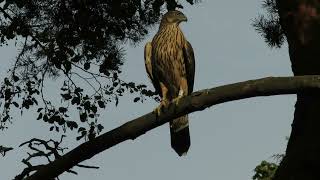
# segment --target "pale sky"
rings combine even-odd
[[[133,141],[127,141],[97,155],[82,164],[101,166],[99,170],[74,168],[79,172],[78,176],[65,173],[59,178],[63,180],[92,180],[113,179],[152,180],[174,179],[193,180],[197,179],[238,180],[249,180],[253,175],[253,169],[263,160],[272,160],[271,155],[284,152],[286,145],[285,137],[289,135],[293,115],[295,95],[253,98],[221,104],[190,115],[191,147],[186,157],[178,157],[172,149],[171,150],[168,123],[149,132]],[[181,24],[184,34],[194,48],[196,60],[195,91],[231,83],[270,76],[287,76],[292,75],[287,46],[280,49],[270,49],[264,42],[251,25],[253,19],[262,12],[261,3],[255,0],[240,1],[222,0],[209,1],[204,0],[201,4],[193,6],[188,5],[182,10],[188,18],[188,22]],[[23,170],[24,165],[20,162],[22,158],[27,156],[25,149],[18,148],[19,144],[33,137],[46,139],[58,137],[55,133],[48,132],[50,126],[41,121],[36,121],[36,114],[32,112],[25,112],[21,117],[19,113],[14,117],[13,124],[9,125],[9,129],[0,133],[0,144],[16,148],[0,159],[0,179],[11,179]],[[156,107],[157,103],[150,99],[144,103],[132,103],[134,96],[129,95],[121,99],[118,107],[108,106],[105,112],[101,112],[100,121],[105,127],[104,132],[114,128],[126,122],[151,111]],[[155,26],[146,40],[135,46],[127,46],[126,62],[123,68],[123,79],[152,86],[148,79],[144,68],[143,55],[144,44],[152,38],[159,26]],[[0,55],[2,63],[0,67],[0,74],[2,78],[11,65],[16,54],[16,48],[12,45],[7,47],[0,47]],[[47,82],[47,96],[54,98],[59,96],[60,80]],[[70,133],[64,144],[72,148],[79,144],[75,140],[76,133]]]

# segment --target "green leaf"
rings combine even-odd
[[[85,122],[87,119],[87,113],[81,113],[80,116],[80,120],[81,122]]]
[[[84,65],[84,69],[87,70],[91,69],[90,68],[90,63],[88,62],[87,61]]]
[[[96,113],[97,111],[97,107],[94,105],[93,104],[90,108],[92,112]]]
[[[63,113],[67,112],[68,109],[64,107],[59,107],[59,112]]]
[[[80,127],[78,130],[78,132],[84,131],[87,130],[83,127]]]
[[[80,98],[78,97],[74,97],[71,101],[72,106],[73,105],[75,104],[79,105],[80,103]]]
[[[77,142],[78,141],[85,136],[79,136],[77,137],[76,138]]]
[[[94,96],[96,100],[100,100],[102,98],[99,94],[98,96]]]
[[[42,112],[41,114],[40,112],[37,118],[37,120],[40,120],[43,116]]]
[[[10,89],[6,89],[4,94],[5,96],[5,100],[9,100],[10,99],[12,94],[13,94]]]
[[[69,94],[71,93],[67,93],[65,94],[61,94],[62,97],[66,100],[68,100],[72,98],[73,97]]]
[[[19,77],[15,75],[12,76],[14,77],[12,77],[15,82],[19,81]]]
[[[82,90],[84,89],[77,87],[74,92],[75,93],[77,94],[84,91]]]
[[[140,97],[136,97],[135,99],[134,97],[134,102],[138,102],[140,99]]]
[[[46,122],[48,122],[49,119],[46,113],[43,117],[43,121]]]
[[[105,127],[100,124],[99,123],[97,127],[99,132],[101,132],[104,128]]]
[[[103,101],[98,101],[98,106],[101,108],[105,108],[105,105]]]
[[[58,122],[59,125],[62,125],[66,123],[66,120],[65,119],[58,116],[57,115],[58,119],[57,117],[56,122]]]
[[[71,130],[75,128],[78,128],[78,124],[76,122],[72,121],[68,121],[66,122],[67,126],[67,128],[68,126]]]
[[[83,106],[85,110],[89,110],[90,108],[90,101],[85,101],[83,105]]]
[[[6,115],[3,119],[2,121],[5,122],[9,119],[10,116],[8,115]]]

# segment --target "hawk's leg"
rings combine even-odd
[[[188,86],[186,78],[182,77],[180,83],[178,96],[172,100],[174,101],[176,105],[178,105],[181,98],[184,96],[188,95]]]
[[[161,113],[163,107],[167,107],[169,103],[167,96],[168,90],[168,88],[161,82],[160,81],[160,85],[162,96],[162,98],[160,104],[154,111],[155,111],[157,115],[158,117]]]

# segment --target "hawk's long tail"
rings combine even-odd
[[[188,115],[186,115],[175,119],[174,120],[170,122],[170,127],[171,141],[171,145],[173,149],[177,152],[179,156],[186,155],[187,152],[190,146],[190,137],[189,130]]]

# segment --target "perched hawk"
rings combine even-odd
[[[145,45],[145,64],[148,75],[152,82],[156,90],[162,98],[161,105],[164,106],[174,99],[190,94],[193,90],[195,69],[195,65],[193,49],[190,43],[185,38],[179,26],[182,21],[187,21],[186,17],[181,11],[168,11],[162,18],[159,29],[153,40]],[[171,142],[172,147],[180,156],[186,154],[190,146],[190,138],[189,131],[188,116],[186,115],[173,120],[170,124]]]

